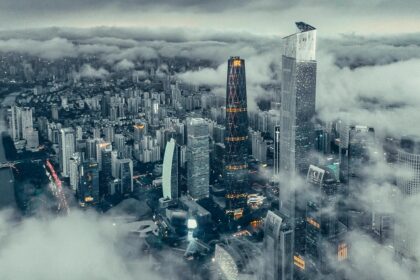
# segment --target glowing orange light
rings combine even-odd
[[[145,125],[143,124],[137,124],[132,127],[139,129],[144,129]]]
[[[348,255],[348,247],[346,243],[342,243],[338,245],[338,261],[342,261],[347,259]]]
[[[233,67],[240,67],[241,65],[241,60],[237,59],[233,61]]]
[[[299,268],[303,270],[305,269],[305,263],[304,259],[300,256],[294,256],[294,264]]]
[[[225,140],[229,142],[238,142],[247,140],[248,137],[247,136],[244,136],[240,137],[226,137]]]
[[[246,163],[245,165],[230,165],[226,166],[226,169],[232,171],[246,169],[247,167]]]
[[[308,219],[306,219],[309,224],[319,229],[320,228],[320,224],[314,219],[309,217],[306,218]]]
[[[226,112],[233,113],[242,112],[246,112],[247,110],[246,108],[230,107],[231,108],[226,108]]]

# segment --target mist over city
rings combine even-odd
[[[0,280],[82,279],[261,280],[415,280],[420,278],[420,4],[416,1],[371,0],[367,1],[284,1],[266,0],[254,1],[134,0],[78,1],[2,0],[0,8]]]

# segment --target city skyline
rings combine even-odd
[[[88,1],[46,3],[5,0],[0,6],[0,66],[0,279],[135,279],[238,280],[242,279],[289,280],[417,279],[420,269],[420,228],[416,222],[420,217],[420,113],[420,21],[415,16],[420,7],[414,0],[401,6],[390,0],[376,0],[370,3],[333,3],[324,0],[277,3],[273,0],[196,3],[188,0],[166,1]],[[28,16],[21,22],[14,20],[15,16]],[[80,21],[69,18],[79,11]]]

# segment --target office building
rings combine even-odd
[[[162,185],[163,193],[163,199],[174,200],[178,199],[178,150],[175,139],[172,138],[166,145],[163,163]]]
[[[200,199],[209,196],[209,174],[210,170],[209,153],[209,131],[207,122],[201,118],[187,118],[187,149],[186,153],[187,171],[187,188],[190,196],[195,199]]]
[[[306,180],[309,185],[309,191],[313,194],[307,203],[306,210],[306,233],[303,239],[298,241],[304,243],[305,249],[304,261],[305,261],[304,273],[309,276],[334,275],[338,275],[341,271],[337,271],[337,267],[336,263],[345,261],[348,257],[348,245],[345,239],[345,235],[347,231],[346,226],[339,221],[338,210],[338,203],[343,191],[342,186],[339,181],[339,177],[335,169],[335,165],[324,166],[320,167],[314,165],[310,165]]]
[[[400,205],[405,205],[407,201],[420,193],[420,141],[415,138],[403,138],[401,141],[400,146],[398,150],[397,161],[398,168],[404,171],[397,176],[397,186],[400,191],[401,196],[397,202]],[[408,230],[409,226],[407,223],[411,223],[416,221],[406,221],[407,219],[401,213],[397,213],[395,223],[395,230],[394,245],[396,256],[401,260],[409,264],[415,262],[416,251],[415,242],[419,233]]]
[[[307,24],[298,21],[297,25],[299,32],[284,38],[284,49],[282,59],[282,78],[281,101],[280,124],[280,166],[282,170],[292,173],[303,174],[308,170],[309,164],[309,156],[314,144],[314,128],[313,119],[315,115],[316,73],[317,66],[316,57],[316,29]]]
[[[60,165],[61,173],[63,177],[67,177],[69,176],[70,168],[70,159],[73,154],[75,151],[75,134],[73,129],[71,128],[63,128],[60,130],[59,145],[59,153]]]
[[[262,280],[276,280],[280,279],[285,280],[293,280],[293,261],[292,263],[293,255],[293,236],[291,226],[284,222],[279,213],[268,211],[264,224],[263,256],[263,266]]]
[[[118,166],[119,170],[118,179],[120,179],[121,183],[121,190],[123,194],[128,194],[132,192],[133,192],[133,163],[131,159],[118,159]]]
[[[273,172],[276,180],[278,180],[278,176],[280,175],[280,126],[278,125],[277,124],[274,128],[274,155],[273,157],[274,161],[274,165],[273,163],[274,168]]]
[[[79,173],[80,179],[78,195],[80,206],[84,206],[97,203],[100,201],[99,190],[99,170],[98,163],[91,161],[87,161],[80,165]]]

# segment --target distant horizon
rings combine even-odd
[[[293,30],[289,22],[300,21],[307,22],[314,26],[325,34],[345,34],[352,33],[366,35],[411,33],[420,32],[420,20],[418,16],[420,9],[420,3],[415,0],[404,1],[404,6],[398,1],[387,0],[353,1],[341,1],[311,0],[287,1],[265,0],[256,1],[250,0],[236,1],[238,0],[224,1],[216,0],[207,2],[184,0],[174,0],[170,1],[160,0],[142,0],[138,1],[128,0],[106,0],[100,1],[96,0],[84,1],[80,0],[68,1],[60,0],[52,1],[30,0],[3,0],[0,4],[0,29],[5,30],[36,28],[44,28],[53,26],[89,28],[99,26],[163,28],[164,27],[213,29],[218,30],[228,30],[238,32],[249,32],[263,35],[290,34]]]

